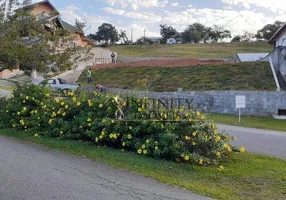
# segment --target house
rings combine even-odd
[[[249,62],[264,61],[268,61],[268,57],[269,53],[237,53],[235,57],[235,62]]]
[[[286,91],[286,22],[283,26],[278,29],[270,39],[269,42],[271,44],[275,47],[274,48],[270,56],[269,60],[271,67],[278,91],[282,90]]]
[[[167,40],[167,44],[176,44],[177,42],[175,38],[168,38]]]
[[[78,46],[83,47],[92,46],[94,45],[93,41],[92,41],[85,36],[83,30],[79,29],[76,27],[66,22],[61,19],[59,11],[53,6],[49,0],[45,0],[40,2],[29,5],[22,8],[20,9],[23,9],[27,11],[30,11],[32,15],[36,16],[37,20],[44,20],[48,22],[45,25],[45,29],[52,32],[54,30],[60,28],[67,30],[71,33],[72,39],[72,40],[69,45],[70,47],[74,47]]]
[[[162,39],[164,38],[161,37],[145,37],[150,40],[155,44],[160,44]]]

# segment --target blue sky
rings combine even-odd
[[[191,23],[199,22],[207,26],[217,25],[222,26],[231,31],[233,35],[241,34],[245,31],[254,33],[263,26],[268,23],[273,23],[275,20],[286,21],[286,0],[277,0],[273,1],[265,0],[79,0],[50,0],[55,7],[60,11],[62,19],[72,24],[74,24],[76,18],[87,23],[86,33],[95,33],[100,25],[105,22],[114,24],[118,30],[125,30],[130,38],[131,27],[134,33],[134,40],[144,34],[144,28],[146,31],[146,36],[160,36],[160,32],[159,24],[167,24],[172,26],[181,32]],[[38,0],[32,1],[37,3]]]

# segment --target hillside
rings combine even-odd
[[[272,46],[266,43],[261,42],[259,43],[231,43],[209,44],[188,44],[166,45],[120,45],[114,46],[107,48],[118,53],[119,58],[128,57],[169,57],[192,58],[215,58],[234,57],[236,53],[267,53],[272,51]]]
[[[258,63],[209,63],[197,64],[193,66],[178,67],[156,66],[144,66],[140,67],[128,66],[128,62],[125,66],[101,66],[93,71],[93,83],[111,87],[139,90],[145,90],[147,84],[151,84],[148,89],[151,91],[177,91],[177,88],[183,88],[184,91],[224,90],[264,90],[273,91],[276,89],[270,66],[267,62],[260,62]],[[85,73],[84,72],[78,81],[84,85],[86,81]]]

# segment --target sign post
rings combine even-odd
[[[240,109],[239,110],[239,124],[241,120],[241,108],[246,108],[246,103],[245,99],[246,99],[244,95],[237,95],[236,98],[236,108]]]

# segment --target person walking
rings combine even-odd
[[[113,51],[111,55],[112,61],[112,63],[115,63],[115,55]]]
[[[89,68],[87,72],[88,85],[89,84],[93,83],[92,82],[92,77],[91,68]]]

